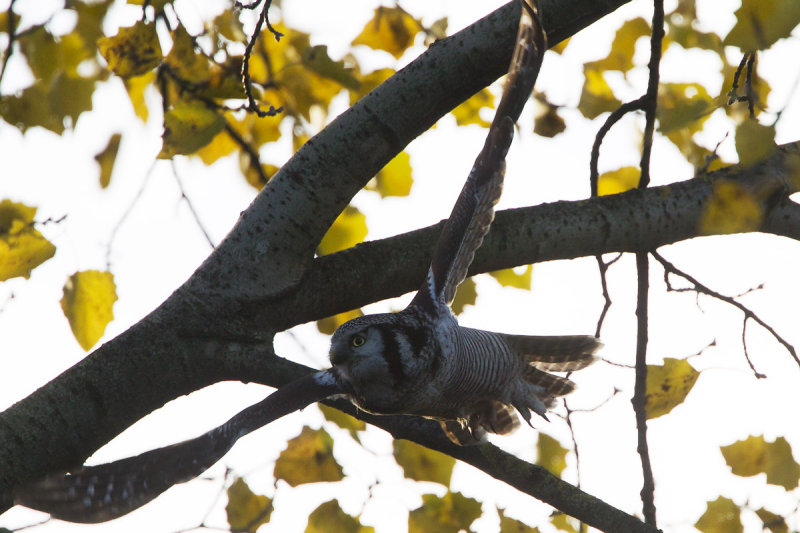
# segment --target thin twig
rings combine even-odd
[[[749,356],[746,340],[746,330],[748,321],[747,317],[743,317],[742,336],[742,343],[744,355],[747,362],[754,374],[757,379],[762,379],[767,377],[766,375],[761,373],[756,370]]]
[[[186,193],[174,159],[171,160],[171,165],[174,177],[178,186],[181,198],[185,202],[191,213],[198,227],[212,249],[215,249],[216,247],[208,232],[204,226],[192,202]]]
[[[111,261],[110,259],[111,251],[117,233],[140,199],[152,175],[158,160],[156,158],[147,171],[140,187],[130,204],[111,231],[106,252],[106,266],[107,270],[111,270]]]
[[[655,259],[659,261],[665,270],[665,274],[670,273],[683,278],[690,282],[693,286],[693,290],[699,294],[704,294],[729,304],[740,310],[745,316],[745,320],[753,320],[769,332],[792,356],[796,362],[800,365],[800,359],[797,354],[796,349],[753,311],[733,298],[722,294],[711,289],[680,269],[653,250],[651,253]]]
[[[600,274],[601,287],[604,300],[604,305],[597,322],[595,337],[599,338],[604,321],[607,313],[610,309],[612,302],[608,288],[607,280],[606,276],[608,268],[623,256],[620,252],[614,259],[607,262],[604,261],[601,255],[595,256]]]
[[[262,166],[260,161],[260,157],[257,150],[240,135],[226,119],[224,128],[225,132],[247,153],[250,161],[250,165],[258,175],[262,183],[266,184],[269,179]]]
[[[273,0],[266,0],[258,19],[256,26],[246,47],[243,60],[242,69],[242,73],[244,86],[249,105],[247,109],[262,118],[269,116],[274,116],[282,111],[282,107],[276,108],[270,104],[269,110],[265,111],[260,108],[254,97],[252,89],[252,82],[250,77],[249,66],[250,58],[256,42],[260,34],[262,27],[266,21],[267,28],[272,32],[277,42],[284,35],[274,29],[270,23],[268,17],[268,11]],[[245,5],[238,2],[235,5],[247,9],[253,9],[259,2],[255,2]]]
[[[16,38],[16,27],[13,9],[16,0],[10,0],[10,1],[7,11],[7,19],[8,25],[7,29],[8,39],[8,43],[3,55],[2,63],[0,66],[0,85],[5,73],[8,62],[13,52],[13,48]]]

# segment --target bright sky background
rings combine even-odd
[[[5,409],[84,357],[58,305],[65,277],[77,270],[105,268],[111,232],[145,182],[142,196],[116,234],[109,255],[119,297],[106,338],[111,339],[147,314],[186,279],[210,251],[176,186],[177,175],[214,242],[220,241],[252,199],[255,191],[240,177],[236,160],[221,161],[209,168],[187,158],[158,163],[148,180],[147,172],[160,148],[161,118],[154,99],[146,126],[133,115],[121,82],[114,80],[95,94],[94,113],[84,114],[73,131],[59,138],[38,128],[23,134],[0,123],[0,197],[39,207],[37,219],[69,217],[41,230],[58,248],[58,253],[27,280],[15,279],[0,285],[0,408]],[[667,532],[689,532],[709,501],[720,495],[785,514],[798,504],[779,487],[766,487],[763,476],[742,481],[729,473],[718,447],[753,435],[786,436],[799,456],[800,431],[789,408],[800,404],[800,370],[787,352],[755,325],[748,326],[747,339],[751,360],[770,379],[757,381],[747,367],[741,348],[741,313],[724,304],[689,294],[665,294],[660,267],[652,265],[650,362],[693,355],[716,339],[716,345],[689,361],[703,373],[684,405],[649,424],[650,451],[656,478],[659,525]],[[530,133],[532,105],[522,115],[523,131],[512,147],[501,209],[588,196],[588,151],[603,117],[587,125],[576,110],[582,82],[582,61],[604,57],[616,28],[635,13],[650,18],[650,2],[637,0],[572,39],[563,57],[548,52],[537,86],[564,107],[568,131],[550,140]],[[765,234],[696,239],[660,250],[666,258],[720,292],[734,296],[764,282],[764,288],[741,299],[791,342],[800,347],[798,320],[800,243]],[[407,511],[421,505],[421,492],[444,493],[444,487],[407,481],[391,458],[391,439],[372,427],[362,437],[368,452],[342,434],[334,449],[348,476],[343,482],[290,488],[280,483],[271,524],[261,531],[303,531],[308,512],[335,496],[345,510],[385,533],[406,531]],[[603,403],[616,388],[623,390],[600,408],[575,417],[583,489],[624,510],[639,514],[641,479],[632,409],[633,371],[599,363],[573,376],[580,387],[569,399],[570,407],[590,409]],[[602,302],[595,261],[589,258],[535,265],[533,291],[501,290],[489,276],[479,276],[479,302],[461,316],[462,325],[529,334],[593,333]],[[379,200],[375,193],[361,191],[353,202],[367,214],[371,240],[432,224],[447,216],[485,134],[477,127],[457,129],[450,115],[410,145],[415,184],[410,198]],[[44,532],[176,531],[196,525],[213,503],[225,465],[244,475],[254,491],[274,495],[271,462],[305,423],[318,428],[323,418],[314,406],[243,439],[209,474],[216,480],[180,485],[137,512],[109,524],[82,527],[57,521],[35,529]],[[132,427],[90,459],[96,464],[195,436],[220,423],[269,392],[267,387],[224,382],[176,401]],[[371,16],[374,2],[283,0],[288,25],[312,33],[312,44],[328,44],[331,56],[337,59]],[[800,44],[796,33],[760,57],[759,71],[773,87],[767,106],[772,112],[792,101],[778,127],[778,143],[799,139],[800,95],[795,83]],[[633,363],[635,336],[635,270],[633,257],[624,257],[608,274],[614,303],[603,330],[604,357],[617,363]],[[457,465],[451,488],[486,502],[478,530],[495,531],[498,523],[490,504],[509,509],[506,513],[536,527],[552,510],[465,465]],[[497,1],[404,0],[402,7],[429,23],[447,14],[450,34],[503,4]],[[670,48],[664,56],[663,81],[702,81],[713,96],[719,92],[718,61],[701,53],[687,55]],[[327,366],[327,340],[310,323],[278,337],[278,354],[318,368]],[[607,140],[600,161],[602,171],[638,163],[639,119],[619,123]],[[655,142],[652,171],[654,185],[690,178],[693,172],[667,141]],[[110,188],[100,191],[94,155],[104,147],[110,132],[125,133]],[[725,34],[734,22],[735,0],[697,1],[702,25]],[[499,446],[527,460],[535,460],[536,431],[524,427],[513,436],[493,439]],[[221,2],[176,1],[190,29]],[[17,527],[40,520],[43,515],[17,508],[0,517],[0,526]],[[24,68],[11,64],[0,89],[3,95],[30,83]],[[565,423],[557,416],[536,425],[568,446],[571,440]],[[715,114],[702,141],[712,148],[732,126]],[[389,55],[363,52],[363,70],[390,65]],[[629,76],[635,87],[622,96],[634,98],[642,93],[647,73],[642,67]],[[16,3],[25,13],[50,12],[51,1]],[[224,501],[215,506],[208,524],[225,526]],[[135,7],[116,9],[122,26],[139,17]],[[409,296],[368,308],[374,311],[401,308]],[[719,149],[730,160],[736,159],[731,134]],[[273,161],[288,156],[287,146],[281,143],[270,152]],[[639,66],[646,62],[648,47],[640,40],[636,55]],[[761,531],[759,522],[746,514],[746,531]],[[406,64],[424,49],[416,45],[402,58]],[[574,454],[564,478],[576,481]],[[328,423],[325,428],[337,437],[342,432]],[[368,486],[379,480],[368,503]]]

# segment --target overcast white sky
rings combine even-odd
[[[0,409],[24,397],[83,357],[58,306],[65,277],[77,270],[104,268],[111,231],[142,185],[160,145],[160,118],[155,101],[146,126],[135,119],[120,82],[113,80],[96,94],[93,113],[82,116],[75,130],[60,138],[35,128],[23,135],[0,123],[0,196],[39,207],[38,219],[68,215],[66,221],[42,230],[58,248],[57,256],[35,271],[30,280],[15,279],[0,285]],[[800,446],[800,430],[794,422],[793,408],[800,403],[798,366],[782,348],[755,326],[748,327],[748,344],[754,364],[770,378],[757,382],[748,369],[741,350],[741,313],[719,302],[664,292],[659,267],[652,267],[650,362],[695,354],[716,338],[717,345],[689,361],[703,373],[686,402],[669,415],[650,422],[650,447],[656,479],[660,527],[669,532],[689,532],[709,501],[721,495],[783,513],[797,506],[797,496],[786,497],[783,489],[765,486],[763,477],[742,481],[730,474],[717,448],[752,434],[785,435],[796,451]],[[368,452],[343,435],[334,449],[348,476],[342,483],[274,489],[270,463],[305,423],[318,428],[323,418],[312,406],[246,438],[209,473],[217,480],[178,486],[141,510],[110,524],[83,527],[54,521],[38,531],[173,531],[195,525],[213,502],[225,465],[244,475],[253,489],[278,498],[269,531],[303,531],[307,514],[320,503],[337,496],[345,510],[382,532],[406,531],[407,511],[421,504],[421,492],[443,493],[443,487],[407,481],[391,459],[391,441],[383,432],[370,428],[362,439]],[[541,139],[524,130],[511,149],[502,208],[584,197],[588,194],[588,155],[599,121],[585,123],[575,110],[581,90],[581,61],[603,57],[619,23],[637,13],[650,19],[649,2],[637,0],[574,38],[562,57],[549,53],[536,87],[565,108],[568,130],[554,139]],[[210,251],[181,197],[169,162],[158,162],[137,205],[114,239],[110,257],[119,297],[106,338],[119,334],[166,298],[194,270]],[[749,235],[697,239],[662,249],[667,258],[721,292],[734,295],[765,282],[765,288],[742,299],[796,346],[800,346],[797,320],[799,243],[771,236]],[[633,388],[633,372],[600,363],[574,376],[580,388],[569,400],[572,407],[591,408],[604,402],[616,387],[623,391],[601,408],[575,417],[584,489],[627,512],[639,513],[640,470],[630,398]],[[535,265],[533,291],[499,290],[493,279],[479,276],[479,301],[459,319],[468,326],[532,334],[593,333],[602,302],[593,258]],[[353,202],[367,214],[371,240],[427,225],[447,216],[484,136],[478,127],[454,129],[454,119],[447,118],[410,145],[415,184],[410,198],[379,201],[375,193],[361,192]],[[197,435],[267,394],[267,387],[225,382],[176,401],[134,426],[93,457],[91,462],[104,462]],[[238,174],[236,160],[222,161],[207,169],[195,161],[178,157],[174,167],[211,237],[219,243],[255,193]],[[369,19],[374,2],[282,0],[288,25],[311,32],[313,43],[327,44],[335,59]],[[603,331],[604,358],[631,365],[635,336],[635,271],[632,257],[624,257],[609,273],[614,303]],[[490,503],[509,509],[508,514],[540,528],[551,510],[464,465],[456,466],[452,488],[486,502],[478,530],[489,532],[498,528]],[[793,99],[777,129],[779,143],[799,139],[800,96],[795,85],[800,44],[794,36],[760,58],[760,73],[773,85],[768,107],[774,111]],[[501,5],[498,1],[475,2],[406,0],[402,7],[429,22],[447,14],[451,33]],[[719,93],[718,65],[707,54],[684,55],[671,48],[664,56],[664,81],[703,81],[712,95]],[[276,340],[279,354],[315,367],[327,366],[327,339],[307,324]],[[638,162],[637,121],[618,124],[603,150],[601,171]],[[652,179],[655,185],[688,178],[693,172],[668,142],[655,142]],[[125,133],[110,189],[100,191],[93,157],[116,130]],[[697,1],[703,26],[724,33],[734,24],[735,0]],[[535,460],[536,431],[524,428],[512,437],[496,438],[496,444],[526,459]],[[38,520],[42,515],[17,508],[0,517],[0,526],[15,527]],[[702,139],[712,148],[732,126],[714,115]],[[188,25],[218,4],[177,1]],[[556,417],[537,426],[566,445],[571,442],[565,422]],[[0,90],[5,93],[27,84],[24,69],[11,68]],[[639,96],[647,74],[638,68],[623,98]],[[377,67],[390,64],[388,57],[364,52],[362,60]],[[14,8],[47,11],[52,3],[18,1]],[[224,503],[216,506],[208,523],[224,526]],[[369,307],[374,311],[400,308],[409,297]],[[135,8],[117,10],[122,25],[138,16]],[[735,159],[731,135],[720,149],[729,160]],[[647,47],[641,40],[636,55],[639,65],[646,63]],[[576,480],[574,456],[570,455],[566,480]],[[289,156],[283,145],[268,153],[275,159]],[[745,531],[761,531],[758,523],[748,516]],[[418,45],[402,58],[407,63],[423,50]],[[530,105],[520,123],[532,124]],[[379,480],[368,502],[368,487]]]

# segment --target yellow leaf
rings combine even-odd
[[[61,307],[69,322],[74,335],[83,349],[89,351],[103,335],[107,325],[113,318],[113,305],[117,298],[115,285],[112,273],[105,271],[90,270],[73,274],[64,285]]]
[[[449,486],[455,461],[452,457],[427,448],[407,440],[397,439],[393,441],[393,454],[398,464],[402,467],[405,477],[418,481],[428,481]]]
[[[727,498],[720,496],[717,500],[708,502],[706,511],[695,524],[696,528],[703,533],[743,533],[743,528],[740,517],[740,509],[733,501]]]
[[[762,125],[754,120],[746,120],[737,126],[735,137],[735,144],[741,165],[747,167],[757,163],[767,158],[777,150],[777,146],[775,142],[775,127]]]
[[[760,228],[764,213],[761,205],[753,194],[736,182],[724,180],[718,180],[713,183],[711,196],[699,220],[699,231],[703,234],[726,234],[752,231]]]
[[[474,305],[477,298],[476,284],[472,278],[466,278],[459,286],[456,292],[451,308],[454,314],[459,315],[463,312],[464,308],[468,305]]]
[[[0,202],[0,281],[4,281],[14,277],[22,277],[29,278],[32,270],[55,255],[55,246],[46,239],[34,227],[32,223],[37,209],[5,199]]]
[[[346,66],[344,61],[333,61],[328,54],[327,45],[319,45],[306,48],[302,53],[302,61],[304,65],[314,72],[324,77],[337,82],[341,85],[352,90],[357,90],[359,86],[359,82],[354,75],[352,67]]]
[[[315,106],[326,112],[331,100],[343,90],[340,84],[317,74],[301,64],[287,66],[277,77],[277,82],[281,88],[281,95],[285,99],[287,107],[299,113],[307,120],[311,120],[310,113],[311,108]]]
[[[50,112],[49,100],[49,89],[43,81],[39,80],[18,94],[3,96],[0,100],[0,113],[6,122],[15,126],[23,132],[32,127],[40,126],[60,135],[65,129],[63,121]]]
[[[48,95],[50,113],[62,124],[67,116],[71,119],[70,125],[74,126],[82,112],[92,110],[92,98],[95,86],[95,80],[84,78],[68,76],[61,72],[51,82]]]
[[[98,49],[108,64],[109,69],[121,77],[126,78],[143,74],[153,69],[161,62],[162,54],[154,22],[139,21],[132,27],[120,28],[118,34],[112,37],[105,37],[98,40]]]
[[[448,491],[441,499],[433,494],[422,494],[422,506],[409,513],[408,533],[457,533],[463,530],[467,530],[472,522],[476,520],[481,514],[481,503],[474,499],[466,497],[459,493]]]
[[[564,40],[554,44],[550,46],[550,50],[556,53],[557,54],[562,54],[568,45],[570,41],[570,38],[568,38]]]
[[[304,533],[374,533],[374,528],[370,526],[363,526],[358,519],[347,514],[342,510],[336,499],[324,503],[319,506],[309,514],[308,523]]]
[[[537,108],[535,116],[534,129],[534,133],[544,137],[551,138],[564,131],[566,127],[564,119],[558,113],[559,107],[548,102],[543,92],[536,95],[535,101],[540,104]]]
[[[320,403],[318,406],[322,412],[325,419],[350,432],[353,437],[358,440],[357,432],[366,430],[366,423],[351,416],[337,409]]]
[[[299,436],[289,441],[286,448],[275,462],[274,473],[275,478],[285,480],[291,487],[306,483],[338,481],[344,478],[341,468],[332,455],[333,441],[329,434],[323,430],[314,430],[305,426]]]
[[[145,91],[155,80],[155,72],[149,72],[140,76],[132,77],[123,79],[130,100],[134,111],[136,115],[142,122],[146,122],[149,115],[147,104],[145,98]]]
[[[800,465],[795,461],[789,444],[784,437],[779,437],[773,442],[767,442],[763,436],[751,436],[743,441],[738,441],[730,445],[721,447],[721,452],[727,463],[731,468],[733,474],[745,477],[753,476],[764,472],[768,483],[781,486],[788,490],[796,488],[800,480]]]
[[[196,50],[194,40],[183,26],[179,25],[175,31],[171,33],[173,44],[171,49],[164,61],[180,79],[184,80],[192,84],[202,84],[208,82],[210,74],[210,63],[208,59]]]
[[[239,146],[226,130],[218,132],[210,142],[201,148],[195,151],[192,155],[199,157],[205,165],[210,165],[219,159],[233,153]],[[249,162],[249,156],[247,158]]]
[[[699,373],[685,360],[680,360],[672,358],[664,358],[664,365],[647,365],[647,373],[645,407],[648,420],[667,414],[675,407],[683,402],[699,377]]]
[[[319,331],[324,334],[329,335],[333,334],[339,326],[352,319],[363,315],[362,309],[355,309],[324,318],[317,321],[317,326]]]
[[[645,36],[649,36],[651,32],[649,23],[641,17],[638,17],[633,19],[625,21],[616,33],[609,53],[606,58],[585,64],[588,69],[599,71],[615,70],[626,72],[634,67],[633,60],[636,43],[638,39]]]
[[[640,169],[637,167],[623,167],[619,169],[601,174],[598,178],[598,195],[601,196],[621,193],[637,187],[640,179]]]
[[[451,112],[454,116],[458,125],[461,126],[472,124],[476,124],[482,127],[489,127],[492,122],[481,117],[480,113],[483,108],[490,110],[494,108],[494,95],[490,92],[488,88],[484,88],[454,109]]]
[[[531,288],[532,274],[532,265],[528,265],[523,272],[518,273],[512,268],[490,272],[488,273],[499,282],[501,286],[528,290]]]
[[[367,234],[366,216],[353,206],[348,206],[337,218],[330,227],[318,246],[318,255],[325,255],[349,248],[363,241]]]
[[[248,155],[242,154],[240,161],[240,165],[247,183],[259,190],[280,170],[280,167],[266,163],[261,163],[261,173],[259,173],[252,163]],[[245,161],[247,163],[241,163]]]
[[[162,149],[158,156],[161,159],[167,159],[179,154],[191,154],[211,142],[214,137],[224,128],[225,120],[218,112],[197,101],[188,102],[179,100],[164,114],[164,128]]]
[[[268,523],[273,509],[273,501],[266,496],[255,494],[242,478],[237,478],[227,490],[228,503],[225,508],[228,522],[232,530],[243,533],[254,533],[262,525]]]
[[[557,440],[545,434],[540,432],[538,436],[537,449],[538,453],[536,463],[544,467],[556,476],[560,476],[566,466],[566,455],[568,450],[561,445]]]
[[[593,119],[605,112],[609,112],[614,110],[621,105],[620,100],[616,99],[610,87],[603,76],[602,72],[584,67],[585,79],[578,107],[581,112],[586,118]]]
[[[407,196],[410,192],[413,183],[412,170],[410,163],[410,155],[406,152],[401,152],[382,168],[375,177],[375,188],[381,197],[394,196]]]
[[[500,518],[500,528],[499,533],[540,533],[538,528],[531,527],[515,519],[505,516],[503,510],[498,508],[497,510]]]
[[[378,7],[373,18],[367,23],[361,33],[352,41],[353,45],[363,44],[377,50],[384,50],[392,54],[396,59],[400,58],[407,48],[413,44],[414,38],[421,28],[420,24],[403,10],[399,8]]]
[[[554,513],[551,517],[551,524],[556,527],[558,531],[569,533],[579,533],[578,528],[576,525],[576,521],[569,516],[563,513]]]
[[[779,39],[789,37],[793,29],[800,24],[800,3],[795,0],[742,0],[740,8],[735,12],[737,22],[723,41],[725,45],[738,47],[745,51],[763,50],[770,47]]]
[[[234,16],[233,10],[223,10],[221,14],[214,18],[212,22],[206,26],[207,31],[212,32],[217,32],[230,42],[243,42],[247,37],[238,16]]]
[[[172,3],[172,0],[147,0],[147,5],[152,7],[158,12],[162,12],[166,4]],[[133,5],[144,5],[146,0],[127,0],[127,3]]]
[[[110,183],[116,157],[121,139],[121,134],[115,132],[109,139],[107,146],[99,153],[95,155],[95,159],[100,167],[100,175],[99,179],[101,188],[106,188]]]
[[[349,90],[350,100],[350,105],[352,105],[361,98],[385,81],[395,73],[395,70],[390,68],[383,68],[359,77],[359,85],[357,90]]]

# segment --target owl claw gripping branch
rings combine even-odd
[[[451,441],[462,445],[483,442],[487,433],[507,434],[519,425],[515,410],[530,424],[531,411],[543,417],[555,398],[569,393],[575,386],[569,379],[548,373],[579,370],[592,363],[599,342],[591,336],[527,336],[506,334],[460,327],[449,306],[494,218],[493,208],[501,193],[506,154],[513,138],[514,125],[532,90],[547,43],[534,0],[524,0],[518,36],[500,104],[484,145],[441,233],[425,281],[408,307],[401,312],[362,316],[340,326],[331,339],[330,358],[333,367],[284,385],[264,400],[235,415],[228,422],[196,438],[108,464],[79,468],[68,474],[56,473],[15,490],[15,503],[51,513],[54,517],[77,522],[99,522],[116,518],[148,502],[173,485],[194,478],[220,459],[241,437],[282,416],[324,398],[342,395],[369,413],[417,415],[437,420]]]

